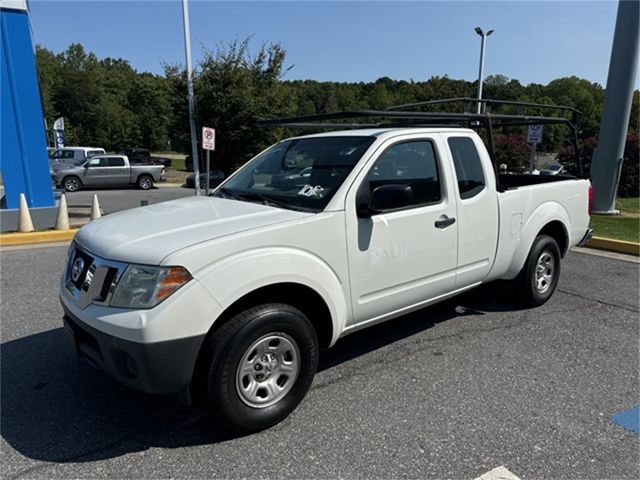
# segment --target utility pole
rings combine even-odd
[[[479,66],[478,87],[478,92],[477,96],[478,100],[482,100],[482,93],[484,70],[484,62],[485,48],[486,38],[492,34],[495,30],[491,30],[484,32],[480,27],[476,27],[475,31],[481,38],[481,43],[480,62]],[[478,102],[477,107],[477,114],[480,114],[482,111],[481,102]]]
[[[195,195],[200,195],[199,170],[199,163],[195,111],[195,106],[193,88],[191,52],[189,15],[188,4],[188,0],[182,0],[185,44],[185,48],[187,75],[188,103],[190,124],[191,144],[193,167],[195,186]]]
[[[606,89],[604,106],[597,146],[593,155],[591,169],[594,197],[593,214],[613,215],[620,213],[614,208],[619,183],[626,137],[630,115],[636,73],[638,68],[640,3],[636,0],[620,0],[619,3]]]

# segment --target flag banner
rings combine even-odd
[[[63,148],[64,146],[64,130],[54,130],[54,141],[55,147],[56,149]]]

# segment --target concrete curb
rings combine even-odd
[[[0,234],[0,246],[27,245],[27,244],[46,243],[71,240],[79,229],[71,229],[69,230],[54,230],[40,231],[25,233],[12,233]]]
[[[640,256],[640,243],[612,239],[601,237],[592,237],[587,243],[586,247],[628,254],[636,256]]]

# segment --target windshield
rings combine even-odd
[[[304,138],[280,142],[261,154],[244,167],[220,189],[215,193],[219,196],[249,201],[258,201],[286,208],[314,211],[323,210],[352,169],[375,139],[375,137],[355,136]]]
[[[561,165],[551,165],[547,167],[549,168],[547,169],[552,170],[559,170],[561,167]]]

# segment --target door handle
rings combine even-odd
[[[435,227],[441,229],[443,229],[455,223],[456,219],[453,217],[448,217],[447,215],[443,215],[439,217],[439,219],[435,221]]]

